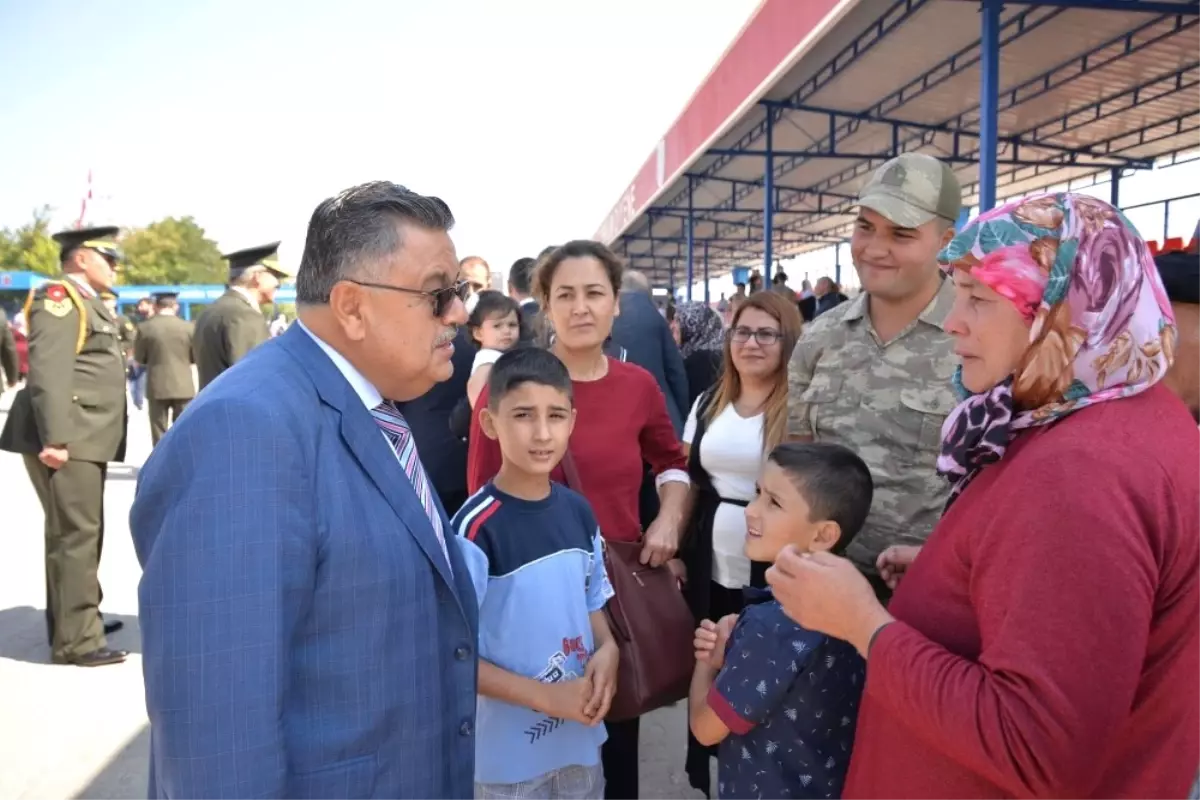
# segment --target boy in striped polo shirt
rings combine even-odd
[[[603,798],[605,788],[599,750],[606,737],[603,721],[616,689],[618,653],[601,609],[613,593],[605,570],[600,533],[591,509],[581,494],[550,481],[550,473],[564,456],[574,421],[571,381],[565,367],[554,355],[539,348],[521,348],[504,353],[494,364],[488,383],[489,406],[480,414],[483,432],[499,442],[504,462],[496,477],[468,500],[453,519],[480,603],[476,777],[476,798]]]

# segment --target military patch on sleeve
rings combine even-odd
[[[65,317],[71,312],[73,307],[69,299],[54,300],[48,291],[43,303],[44,310],[55,317]]]
[[[67,297],[67,291],[61,284],[55,283],[51,283],[46,286],[45,293],[45,297],[49,300],[60,302],[64,301]]]

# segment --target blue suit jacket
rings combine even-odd
[[[473,797],[477,603],[466,565],[443,511],[451,572],[431,525],[395,455],[352,387],[318,346],[298,325],[258,348],[202,391],[155,449],[140,475],[129,524],[144,572],[139,589],[146,700],[151,726],[151,798]]]

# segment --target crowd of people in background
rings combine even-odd
[[[639,798],[640,716],[668,702],[687,702],[688,730],[674,731],[691,785],[712,797],[1042,796],[1047,797],[1183,796],[1200,767],[1200,262],[1196,250],[1157,258],[1120,211],[1091,197],[1062,192],[1012,200],[956,229],[962,193],[950,165],[909,153],[883,164],[861,188],[849,247],[862,290],[849,297],[828,277],[794,291],[777,269],[768,288],[757,271],[719,302],[656,304],[650,283],[599,241],[572,240],[515,262],[500,292],[483,257],[457,258],[447,204],[388,182],[365,183],[322,202],[313,213],[297,277],[297,320],[272,332],[259,310],[286,276],[270,247],[230,255],[231,290],[184,335],[165,296],[135,329],[132,362],[146,366],[156,444],[140,475],[130,524],[143,574],[139,596],[152,757],[151,796]],[[120,256],[106,238],[86,232],[61,238],[65,278],[30,295],[30,385],[14,404],[0,446],[23,454],[47,515],[48,629],[56,661],[93,666],[124,658],[104,644],[95,548],[68,569],[59,543],[91,530],[64,492],[103,490],[103,464],[122,458],[124,436],[112,377],[96,392],[111,430],[100,438],[79,386],[51,387],[38,324],[63,338],[57,357],[87,376],[119,363],[122,411],[127,364],[119,317],[102,305]],[[638,662],[630,614],[661,621],[658,639],[675,642],[670,604],[631,606],[661,576],[677,595],[691,648]],[[186,351],[201,373],[198,395],[155,380],[155,354]],[[686,670],[673,696],[633,702],[629,687],[681,662]]]

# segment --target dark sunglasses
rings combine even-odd
[[[385,284],[347,279],[348,282],[365,287],[393,291],[410,295],[428,298],[431,302],[433,315],[439,318],[445,315],[455,298],[465,302],[470,293],[470,284],[465,281],[460,281],[447,287],[433,290],[419,290]]]
[[[114,243],[102,241],[90,241],[84,243],[82,246],[93,250],[105,258],[114,269],[118,268],[124,259],[124,254]]]

